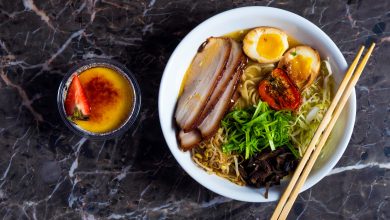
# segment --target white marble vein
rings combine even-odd
[[[386,169],[386,170],[390,169],[390,163],[384,163],[372,162],[368,162],[370,163],[363,164],[359,164],[342,167],[338,167],[333,169],[328,175],[328,176],[337,174],[348,171],[364,169],[375,167],[381,168],[382,169]]]

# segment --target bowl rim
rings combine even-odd
[[[340,62],[342,69],[347,69],[347,63],[339,48],[337,46],[326,33],[313,23],[301,16],[289,11],[273,7],[257,6],[248,6],[246,7],[241,7],[225,11],[217,14],[207,19],[199,24],[186,35],[177,46],[171,55],[167,63],[162,76],[160,84],[158,102],[158,108],[160,121],[160,125],[165,140],[171,152],[177,161],[187,174],[200,184],[210,190],[220,195],[240,201],[253,202],[270,202],[275,200],[264,200],[245,198],[239,196],[235,194],[228,194],[220,188],[214,188],[209,184],[190,171],[190,168],[185,165],[180,159],[180,155],[177,155],[173,150],[174,146],[170,146],[167,140],[170,135],[168,131],[164,130],[162,110],[164,107],[162,94],[163,94],[164,85],[167,81],[168,75],[167,71],[174,65],[173,58],[179,55],[178,52],[179,50],[191,35],[195,33],[204,26],[208,25],[216,20],[229,16],[233,16],[237,13],[243,13],[248,10],[253,10],[257,11],[266,10],[272,11],[276,14],[283,14],[286,16],[291,16],[303,23],[303,26],[307,25],[314,29],[321,37],[324,40],[322,44],[329,44],[331,48],[335,51],[336,56],[334,59]],[[348,117],[345,131],[344,132],[344,138],[341,138],[342,142],[336,147],[334,152],[329,160],[328,166],[321,167],[317,173],[313,175],[310,172],[309,179],[305,183],[300,192],[302,192],[310,188],[321,180],[330,172],[340,159],[346,148],[347,147],[353,131],[356,115],[356,98],[355,89],[353,89],[346,106],[349,107]],[[200,171],[207,172],[205,171],[199,168]]]

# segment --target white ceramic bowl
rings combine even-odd
[[[208,19],[192,30],[179,44],[171,56],[167,64],[161,81],[159,93],[159,114],[162,131],[166,141],[173,155],[185,171],[194,179],[205,187],[221,195],[237,200],[252,202],[267,202],[277,200],[288,182],[283,180],[281,186],[271,187],[268,199],[263,196],[265,190],[239,186],[213,174],[209,174],[197,166],[191,159],[189,152],[183,152],[179,149],[175,133],[173,116],[182,79],[199,46],[210,36],[220,36],[234,31],[261,26],[270,26],[280,28],[302,43],[309,45],[318,50],[322,58],[329,57],[330,63],[334,73],[335,83],[339,84],[347,68],[347,63],[337,46],[322,30],[306,19],[288,11],[267,7],[244,7],[223,12]],[[336,164],[345,150],[351,136],[355,120],[356,110],[356,100],[354,90],[346,105],[324,150],[323,156],[319,158],[316,164],[302,189],[304,191],[320,181]]]

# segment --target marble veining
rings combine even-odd
[[[288,219],[390,219],[390,99],[390,55],[390,2],[386,0],[371,1],[365,0],[260,1],[244,0],[223,1],[157,0],[134,0],[130,1],[112,0],[0,0],[0,218],[5,219],[236,219],[268,219],[277,203],[255,204],[236,201],[214,194],[194,181],[182,170],[169,151],[162,135],[158,122],[157,99],[159,84],[164,67],[171,53],[183,37],[198,24],[209,17],[223,11],[242,6],[261,5],[282,8],[301,15],[316,24],[333,39],[349,63],[360,45],[376,42],[377,48],[356,88],[357,96],[357,118],[352,138],[345,153],[335,168],[318,184],[300,195]],[[107,141],[92,141],[76,136],[64,126],[57,111],[56,95],[59,84],[64,74],[80,60],[96,57],[113,59],[122,63],[132,70],[140,84],[143,103],[140,116],[131,131],[119,138]]]

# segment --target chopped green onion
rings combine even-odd
[[[290,111],[275,111],[271,109],[266,102],[261,102],[255,107],[250,107],[246,109],[238,109],[228,113],[222,121],[221,125],[227,132],[228,139],[223,148],[224,153],[234,151],[244,155],[246,159],[268,147],[274,150],[279,147],[287,145],[292,147],[290,143],[290,133],[291,126],[289,122],[294,119]],[[297,154],[293,152],[295,156]]]

